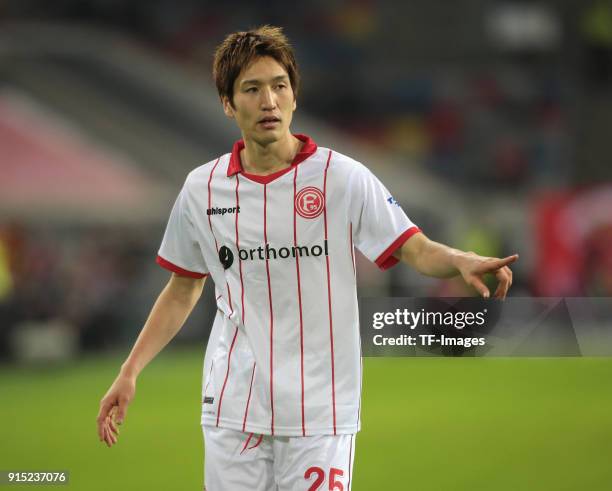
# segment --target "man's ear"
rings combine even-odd
[[[224,112],[228,118],[234,119],[234,109],[231,104],[229,99],[227,96],[223,96],[221,100],[222,102]]]

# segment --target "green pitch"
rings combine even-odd
[[[353,490],[482,491],[612,490],[612,359],[476,359],[419,358],[415,359],[365,359],[364,367],[363,429],[358,435]],[[133,491],[144,490],[176,491],[201,489],[203,448],[199,421],[202,350],[177,350],[164,353],[144,371],[117,446],[109,449],[97,440],[95,422],[98,402],[119,367],[123,356],[86,359],[57,368],[19,370],[12,368],[0,368],[0,469],[31,470],[70,470],[70,485],[58,489],[92,491],[101,490]],[[34,486],[17,486],[13,489],[42,489]]]

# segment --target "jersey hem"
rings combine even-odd
[[[397,264],[400,261],[394,257],[393,253],[399,248],[413,235],[422,231],[416,226],[412,226],[412,227],[403,232],[396,240],[392,242],[390,246],[375,260],[375,264],[382,270],[386,270]]]
[[[262,426],[254,424],[246,424],[243,430],[243,422],[234,421],[221,418],[219,421],[218,427],[249,433],[253,433],[267,435],[272,435],[269,426]],[[361,429],[361,424],[353,424],[349,425],[336,425],[336,430],[334,434],[334,426],[315,428],[307,428],[306,436],[322,435],[355,434]],[[303,436],[302,427],[279,427],[275,425],[274,432],[274,436],[285,436],[290,437]],[[203,416],[201,419],[201,425],[206,426],[210,426],[217,427],[216,417],[211,417]]]
[[[183,276],[199,279],[206,277],[209,274],[200,273],[187,270],[180,267],[165,259],[159,255],[157,255],[156,262],[158,264],[162,267],[178,275]]]

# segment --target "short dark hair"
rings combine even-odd
[[[252,30],[235,32],[228,35],[215,51],[213,66],[213,77],[220,97],[227,97],[233,107],[233,90],[234,84],[242,69],[246,67],[257,58],[264,56],[270,56],[283,66],[289,77],[294,96],[296,98],[299,90],[300,78],[294,52],[287,38],[282,32],[282,28],[269,25],[265,25]]]

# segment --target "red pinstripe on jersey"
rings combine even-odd
[[[244,292],[243,274],[242,265],[242,261],[238,257],[239,266],[239,270],[241,289],[241,301],[242,323],[244,327],[245,321],[245,315]],[[236,236],[235,240],[236,244],[236,250],[239,251],[240,250],[239,241],[239,227],[238,222],[239,218],[239,214],[237,211],[235,214],[235,230]],[[239,209],[239,176],[240,175],[236,174],[236,185],[235,189],[236,201],[236,208]]]
[[[221,407],[224,394],[230,371],[231,356],[233,351],[236,339],[238,333],[238,329],[236,326],[228,356],[228,361],[226,373],[219,400],[217,412],[216,426],[219,427],[219,421],[221,413]]]
[[[306,436],[305,421],[305,406],[304,402],[305,398],[304,389],[304,349],[303,326],[302,296],[301,293],[301,283],[299,261],[299,255],[296,255],[296,270],[298,294],[299,315],[300,325],[300,359],[301,397],[301,411],[302,435]],[[296,196],[297,194],[296,185],[298,170],[296,166],[295,170],[293,186],[294,190],[293,201],[294,206],[293,215],[294,241],[294,246],[297,247],[297,231],[296,220],[297,216],[296,203]]]
[[[360,385],[359,392],[359,399],[357,414],[357,427],[359,426],[360,420],[360,409],[362,393],[362,383],[363,361],[361,342],[361,336],[360,332],[358,333],[359,339],[359,354],[360,352],[359,361],[360,365],[359,374]],[[354,254],[354,248],[352,236],[352,221],[350,224],[350,242],[351,254],[353,265],[353,271],[356,276],[356,268]],[[349,472],[349,491],[350,489],[350,470]]]
[[[252,431],[251,433],[249,433],[248,437],[245,442],[243,447],[240,453],[240,456],[246,450],[247,450],[248,445],[253,435]]]
[[[261,444],[263,438],[263,434],[260,434],[258,439],[254,445],[250,447],[247,448],[247,450],[250,450],[255,448]]]
[[[217,411],[216,425],[218,428],[221,412],[222,402],[230,371],[231,357],[238,332],[238,328],[236,326],[228,357],[228,361],[226,373],[219,400]],[[212,199],[211,184],[214,172],[218,165],[220,160],[220,157],[215,163],[209,177],[208,184],[208,207],[212,209]],[[214,239],[216,250],[219,251],[218,243],[212,224],[211,215],[208,215],[209,226]],[[233,313],[233,309],[231,297],[231,291],[229,285],[226,280],[227,291],[228,290],[229,303],[231,312],[230,315]]]
[[[212,201],[211,182],[215,171],[219,163],[220,158],[218,158],[213,167],[209,176],[208,183],[208,205],[209,209],[212,208]],[[208,220],[210,229],[214,240],[217,253],[219,249],[217,239],[213,229],[212,224],[211,215],[208,215]]]
[[[248,396],[245,409],[243,421],[242,431],[244,432],[245,430],[248,414],[249,407],[251,396],[252,389],[254,376],[256,365],[255,361],[253,364],[252,374],[250,383]]]
[[[245,315],[244,292],[244,288],[242,264],[242,260],[239,259],[239,272],[241,288],[241,303],[242,323],[245,327]],[[247,420],[250,401],[251,397],[253,380],[255,371],[256,364],[254,362],[247,400],[244,414],[242,430],[244,433]],[[238,222],[239,213],[235,213],[235,227],[236,237],[235,239],[237,252],[240,248],[239,241],[239,226]],[[239,175],[236,173],[236,185],[235,189],[236,203],[236,208],[239,209]]]
[[[214,172],[218,165],[220,160],[220,156],[215,163],[211,172],[209,176],[208,185],[208,209],[212,208],[212,199],[211,184]],[[212,236],[213,236],[217,253],[218,254],[219,250],[218,243],[212,224],[211,215],[208,215],[208,221]],[[226,280],[226,284],[228,292],[228,297],[230,309],[230,317],[233,313],[233,307],[230,287],[228,282]]]
[[[226,279],[226,284],[228,292],[228,297],[230,309],[230,316],[232,315],[234,311],[233,307],[231,291],[229,284]]]
[[[268,288],[269,305],[270,315],[270,395],[271,417],[271,421],[270,425],[271,429],[271,434],[274,435],[274,404],[273,381],[273,333],[274,321],[272,301],[272,293],[270,277],[269,262],[267,255],[266,258],[266,268]],[[264,242],[265,246],[268,246],[267,231],[267,184],[264,184]]]
[[[335,377],[334,354],[334,343],[333,332],[332,309],[331,290],[330,279],[330,274],[329,255],[326,256],[327,278],[328,304],[330,341],[331,365],[332,395],[332,403],[333,423],[334,435],[336,435],[336,412],[335,389]],[[327,188],[327,175],[332,153],[330,149],[324,173],[324,188],[323,192],[324,200],[324,206],[323,210],[324,218],[324,239],[327,243],[328,238],[327,215],[327,196],[326,192]]]

